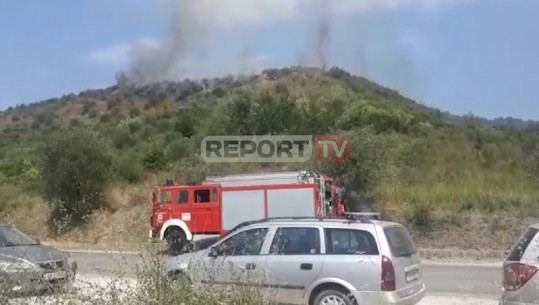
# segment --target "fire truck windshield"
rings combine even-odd
[[[161,204],[168,204],[172,202],[172,192],[170,191],[162,191],[158,193],[158,203]]]

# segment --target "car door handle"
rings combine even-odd
[[[300,269],[303,270],[312,270],[313,266],[313,264],[309,263],[304,263],[300,265]]]
[[[245,270],[254,270],[256,267],[257,266],[253,263],[248,263],[244,266],[240,265],[239,268]]]

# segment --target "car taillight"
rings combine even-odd
[[[504,289],[510,291],[514,291],[519,289],[527,283],[537,272],[538,268],[530,265],[519,263],[510,263],[504,266],[504,277],[503,279]]]
[[[384,291],[395,291],[396,289],[396,284],[395,273],[393,265],[390,259],[386,256],[382,256],[382,264],[381,281],[382,279],[381,286],[381,290]]]

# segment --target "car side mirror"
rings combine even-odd
[[[215,258],[219,256],[219,252],[217,247],[211,247],[210,249],[209,256]]]

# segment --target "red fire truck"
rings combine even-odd
[[[303,171],[297,172],[288,172],[208,177],[200,184],[179,185],[168,179],[165,185],[155,187],[152,196],[152,209],[150,237],[166,241],[170,249],[180,248],[187,242],[194,241],[195,237],[222,236],[241,222],[271,217],[316,216],[343,216],[345,212],[342,190],[331,178],[315,173]]]

